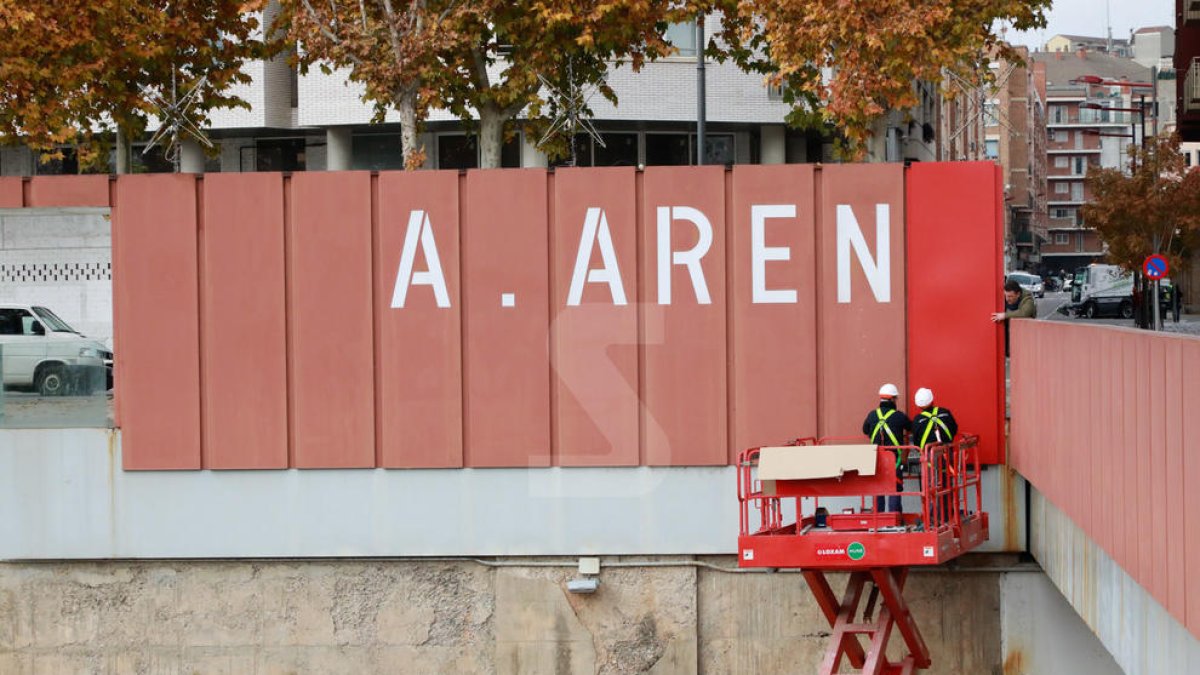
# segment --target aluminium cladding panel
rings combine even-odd
[[[1195,435],[1184,431],[1191,426],[1186,424],[1187,414],[1195,412],[1183,406],[1184,382],[1200,375],[1200,370],[1191,371],[1190,377],[1184,377],[1184,343],[1176,340],[1168,340],[1165,347],[1166,351],[1164,378],[1165,449],[1165,486],[1163,490],[1166,512],[1163,524],[1166,537],[1166,607],[1172,615],[1186,618],[1188,569],[1185,563],[1186,541],[1189,534],[1186,529],[1184,494],[1189,491],[1184,472],[1184,435]],[[1107,503],[1112,507],[1112,499],[1105,499]]]
[[[1002,310],[1002,219],[997,182],[1000,169],[992,162],[952,163],[915,163],[907,171],[906,240],[894,239],[894,245],[907,248],[906,298],[908,346],[908,376],[911,388],[928,387],[935,392],[935,404],[951,409],[962,431],[980,435],[980,461],[989,464],[1003,463],[1004,387],[1004,327],[991,321],[988,312]],[[902,408],[915,415],[916,410],[909,397]]]
[[[0,208],[22,208],[24,205],[24,180],[20,177],[0,177]]]
[[[202,184],[203,213],[201,228],[201,330],[203,405],[203,445],[205,469],[259,469],[286,468],[288,463],[284,221],[283,174],[274,173],[243,173],[239,174],[208,174]]]
[[[555,464],[563,466],[623,466],[639,464],[638,330],[637,229],[636,172],[631,166],[589,169],[563,168],[551,176],[553,217],[550,231],[553,291],[551,318],[554,450]]]
[[[200,428],[200,375],[197,240],[196,177],[190,174],[121,176],[117,181],[113,223],[113,279],[115,323],[116,397],[121,403],[124,469],[199,469],[201,465]]]
[[[905,271],[904,170],[902,164],[826,165],[818,174],[819,201],[817,236],[817,260],[818,356],[820,404],[819,435],[832,437],[861,436],[862,419],[877,402],[880,384],[891,382],[905,393]]]
[[[1200,637],[1200,581],[1195,572],[1200,569],[1200,491],[1191,480],[1200,480],[1200,434],[1194,433],[1183,434],[1181,452],[1183,459],[1182,474],[1184,480],[1191,483],[1191,488],[1183,491],[1180,503],[1172,502],[1171,508],[1180,510],[1184,519],[1183,528],[1185,569],[1191,572],[1186,576],[1185,611],[1187,627],[1192,634]],[[1200,384],[1195,375],[1200,372],[1200,339],[1182,343],[1181,370],[1184,374],[1181,401],[1184,414],[1195,414],[1200,408]],[[1171,536],[1180,536],[1178,531],[1173,531]]]
[[[468,170],[464,210],[462,215],[464,322],[465,465],[475,467],[517,467],[550,465],[550,428],[549,257],[546,171],[538,169]]]
[[[643,425],[643,463],[652,466],[724,465],[730,461],[728,452],[726,272],[726,177],[724,167],[646,167],[643,178],[640,290],[642,299]]]
[[[460,177],[458,171],[419,171],[415,172],[382,172],[377,177],[375,249],[376,384],[378,393],[377,426],[380,466],[391,468],[463,467],[463,378],[462,287],[460,267]]]
[[[368,172],[296,172],[287,183],[288,326],[289,344],[291,465],[300,468],[375,467],[374,362],[372,287],[372,178]]]
[[[732,170],[732,216],[729,254],[731,306],[730,385],[730,422],[732,426],[730,462],[736,461],[737,454],[746,448],[779,444],[787,439],[817,435],[817,366],[815,178],[813,165],[761,166],[739,165]]]
[[[78,175],[76,176],[39,176],[30,179],[27,207],[37,208],[52,207],[110,207],[109,175]]]

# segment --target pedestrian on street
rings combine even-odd
[[[888,383],[881,386],[879,393],[880,400],[877,408],[869,412],[864,421],[862,428],[864,434],[880,448],[895,447],[895,472],[897,492],[903,492],[902,463],[904,454],[898,447],[905,445],[905,437],[911,424],[910,420],[904,412],[897,409],[896,400],[899,394],[898,388],[894,384]],[[901,498],[899,494],[886,496],[886,511],[902,513]],[[876,496],[876,513],[885,512],[885,496]]]

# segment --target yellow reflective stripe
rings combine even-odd
[[[886,432],[893,445],[899,445],[895,436],[890,427],[886,426],[885,422],[896,410],[889,410],[885,415],[881,409],[877,409],[878,421],[870,436],[872,442],[877,442],[878,435],[881,428]]]
[[[949,437],[950,431],[947,424],[937,416],[939,409],[935,407],[932,412],[928,411],[921,412],[921,416],[928,418],[931,421],[927,424],[920,443],[920,447],[924,447],[933,428],[933,423],[940,425]],[[946,438],[947,442],[953,438]]]

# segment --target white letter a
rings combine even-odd
[[[404,308],[407,292],[410,285],[428,285],[433,287],[436,303],[439,308],[450,308],[450,301],[445,280],[428,216],[423,210],[412,210],[410,217],[401,256],[391,304],[391,308]],[[418,241],[428,265],[428,271],[414,272],[413,269]]]

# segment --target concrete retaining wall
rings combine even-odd
[[[479,673],[503,675],[752,673],[758,675],[814,673],[826,648],[829,630],[798,573],[729,573],[698,566],[665,566],[667,558],[638,558],[643,567],[609,567],[633,562],[631,558],[604,558],[599,591],[591,595],[570,594],[564,586],[577,570],[567,566],[545,567],[549,560],[507,559],[497,568],[470,561],[230,561],[0,563],[0,674],[21,675],[40,673],[235,675],[277,673]],[[914,571],[905,593],[933,655],[932,674],[979,675],[1107,675],[1121,672],[1036,567],[1031,573]],[[732,555],[692,560],[725,567],[735,564]],[[840,595],[845,577],[831,579]]]

